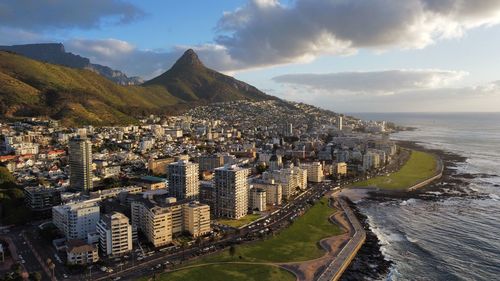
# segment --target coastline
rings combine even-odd
[[[367,235],[365,244],[360,250],[357,255],[340,280],[350,281],[351,280],[375,280],[386,279],[390,271],[391,266],[393,262],[385,258],[381,251],[381,246],[380,241],[370,228],[367,216],[361,212],[357,205],[361,202],[365,203],[370,202],[379,203],[389,201],[415,199],[437,201],[452,197],[468,197],[479,198],[486,196],[469,188],[469,180],[479,177],[488,177],[491,175],[463,173],[457,171],[458,166],[466,162],[468,158],[443,150],[426,148],[417,142],[411,141],[397,141],[397,144],[405,148],[417,150],[434,154],[441,159],[443,166],[442,176],[428,184],[420,188],[403,192],[399,191],[388,191],[372,190],[365,188],[360,188],[347,195],[351,200],[351,207],[365,229]]]

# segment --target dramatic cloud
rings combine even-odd
[[[462,36],[468,29],[480,26],[497,24],[500,20],[500,1],[496,0],[368,0],[296,0],[285,6],[277,0],[252,0],[242,7],[231,12],[226,12],[219,22],[217,28],[220,33],[215,42],[226,47],[231,57],[248,65],[259,66],[307,61],[323,54],[349,54],[360,48],[368,48],[376,50],[383,50],[391,48],[422,48],[440,39]]]
[[[102,23],[128,23],[145,15],[140,9],[133,5],[120,0],[92,0],[78,1],[56,0],[5,0],[0,3],[0,25],[12,28],[31,31],[38,30],[77,28],[87,29],[99,27]]]
[[[467,73],[457,71],[435,70],[386,70],[388,71],[365,72],[349,72],[322,74],[293,74],[278,76],[273,78],[274,82],[304,86],[312,89],[323,90],[331,92],[349,92],[360,93],[391,94],[398,92],[419,89],[423,89],[443,87],[462,78]]]

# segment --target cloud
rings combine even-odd
[[[287,6],[276,0],[252,0],[242,7],[230,12],[226,12],[217,24],[218,35],[215,39],[216,44],[225,46],[229,54],[233,59],[251,66],[261,66],[309,61],[320,55],[329,54],[351,54],[361,48],[384,50],[392,48],[423,48],[441,39],[461,36],[469,29],[481,26],[498,24],[500,20],[500,1],[496,0],[369,0],[330,1],[324,0],[294,0]]]
[[[122,70],[131,75],[139,75],[147,78],[169,68],[185,49],[194,48],[208,67],[228,73],[236,71],[268,67],[285,64],[309,62],[322,55],[351,55],[364,48],[378,52],[393,49],[423,48],[440,40],[462,36],[470,29],[498,24],[500,20],[500,0],[294,0],[286,1],[272,0],[249,0],[246,4],[232,11],[224,12],[216,25],[216,33],[212,42],[191,46],[178,45],[166,50],[141,50],[127,42],[115,39],[68,39],[67,48],[79,54],[90,57],[94,62],[104,64]],[[134,5],[121,0],[92,0],[80,1],[46,0],[35,1],[21,0],[7,0],[0,3],[0,25],[9,28],[46,34],[53,29],[82,28],[95,28],[108,23],[129,23],[145,14]]]
[[[132,4],[119,0],[87,0],[83,1],[51,0],[5,0],[0,3],[0,25],[5,27],[16,28],[27,31],[45,31],[53,29],[64,29],[73,28],[90,29],[97,28],[106,23],[128,23],[144,16],[144,12]]]
[[[175,62],[187,49],[192,48],[197,52],[203,62],[209,67],[222,71],[229,71],[235,69],[239,69],[243,67],[231,58],[223,46],[212,44],[207,44],[195,46],[176,46],[170,50],[142,50],[125,41],[114,39],[102,39],[98,40],[82,39],[73,39],[64,43],[67,50],[74,53],[87,57],[93,62],[105,65],[124,71],[130,75],[137,75],[147,79],[154,77],[169,69]]]
[[[428,69],[426,70],[394,70],[363,72],[348,72],[321,74],[291,74],[274,77],[272,80],[279,83],[305,86],[311,89],[322,90],[333,92],[372,93],[379,94],[392,94],[397,92],[420,89],[427,89],[443,87],[448,85],[452,82],[459,80],[468,73],[460,71],[436,70]]]
[[[374,77],[386,76],[382,79],[363,79],[357,80],[357,73],[352,77],[349,73],[333,74],[336,81],[345,74],[346,80],[334,85],[318,86],[310,81],[298,83],[284,83],[282,88],[274,93],[278,96],[285,99],[304,102],[337,111],[348,112],[430,112],[493,111],[498,111],[498,104],[500,104],[500,80],[467,87],[452,87],[451,83],[463,76],[464,72],[453,71],[417,70],[419,71],[404,70],[406,78],[399,80],[393,80],[394,86],[389,86],[385,83],[390,80],[388,73],[397,73],[401,71],[375,72]],[[415,72],[419,73],[412,79],[408,78]],[[347,81],[359,84],[351,87]],[[373,82],[378,80],[382,81],[381,85]],[[392,78],[396,78],[401,74],[398,74]],[[422,72],[426,74],[421,76]]]

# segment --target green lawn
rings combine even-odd
[[[331,224],[327,218],[336,211],[329,207],[327,198],[323,198],[302,216],[297,219],[292,225],[273,237],[263,241],[259,241],[249,244],[235,245],[235,255],[231,256],[228,249],[218,253],[195,260],[189,265],[201,265],[205,263],[221,263],[216,265],[205,265],[201,267],[187,268],[175,272],[162,274],[158,280],[172,280],[176,281],[189,280],[274,280],[295,280],[294,276],[286,271],[270,266],[263,265],[225,264],[225,262],[290,262],[311,260],[322,256],[325,252],[318,243],[321,239],[341,234],[343,233],[339,226]]]
[[[258,214],[250,214],[237,220],[231,219],[223,219],[217,220],[218,223],[226,225],[233,227],[238,228],[245,225],[250,223],[260,218],[262,216]]]
[[[228,250],[216,255],[207,257],[201,260],[201,262],[229,261],[247,261],[270,262],[283,262],[304,261],[320,257],[324,254],[324,250],[318,245],[318,241],[324,238],[341,234],[342,230],[336,225],[331,224],[327,219],[335,211],[328,206],[328,198],[323,198],[316,204],[305,214],[297,219],[291,226],[282,231],[277,235],[264,241],[260,241],[250,244],[237,245],[235,257],[231,257]],[[243,257],[240,260],[239,256]]]
[[[437,162],[435,156],[431,154],[419,151],[412,150],[409,160],[407,162],[399,171],[388,176],[383,176],[377,177],[361,182],[355,184],[356,187],[372,186],[384,189],[400,190],[408,188],[421,181],[431,177],[436,173]]]
[[[272,266],[247,264],[220,264],[216,265],[208,265],[176,271],[168,274],[159,275],[155,280],[159,281],[173,280],[178,281],[212,281],[227,280],[250,281],[273,281],[277,280],[288,281],[292,281],[296,280],[295,276],[291,273],[283,269]],[[151,279],[151,277],[141,279],[144,281]]]

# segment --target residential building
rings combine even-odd
[[[347,163],[343,162],[339,162],[341,163],[335,163],[334,166],[334,174],[338,176],[343,176],[347,175]]]
[[[266,209],[266,190],[264,189],[254,187],[250,189],[250,197],[249,204],[250,210],[265,211]]]
[[[282,193],[282,187],[280,183],[275,183],[274,179],[269,181],[270,182],[265,182],[253,183],[254,188],[258,188],[263,189],[266,191],[266,204],[271,205],[281,205],[283,196]]]
[[[226,166],[215,169],[215,179],[214,181],[216,206],[215,214],[219,217],[223,217],[235,219],[239,219],[247,214],[248,204],[248,183],[247,181],[248,169],[241,168],[234,165],[230,166]]]
[[[318,183],[323,181],[324,177],[322,164],[319,162],[314,162],[309,164],[305,164],[301,167],[307,169],[307,177],[309,182],[313,182]]]
[[[176,162],[172,163],[167,166],[169,192],[171,196],[175,197],[179,200],[190,199],[197,199],[199,194],[199,164],[190,162],[183,160]]]
[[[184,226],[185,230],[189,232],[193,237],[198,237],[210,233],[211,229],[210,222],[210,207],[205,204],[201,204],[197,202],[192,202],[183,205]]]
[[[97,231],[99,234],[99,246],[101,253],[111,257],[121,256],[126,254],[132,250],[132,228],[129,222],[129,218],[122,213],[114,212],[112,213],[103,215],[103,216],[97,225]]]
[[[199,170],[202,171],[212,171],[217,168],[220,167],[224,166],[224,158],[222,155],[218,154],[213,154],[215,155],[207,155],[199,157],[198,161],[199,165]]]
[[[132,225],[137,227],[146,237],[149,242],[153,244],[154,247],[159,247],[171,243],[172,239],[172,213],[165,208],[159,206],[150,200],[141,198],[140,200],[133,201],[131,205],[132,213]]]
[[[96,226],[100,218],[100,208],[98,204],[99,199],[92,199],[94,200],[80,201],[82,202],[69,203],[65,205],[56,206],[52,208],[52,219],[57,228],[64,234],[67,239],[86,239],[88,234],[96,232]]]
[[[176,160],[173,158],[164,158],[158,159],[150,158],[148,161],[148,167],[149,171],[156,175],[166,174],[165,173],[168,165],[174,162]]]
[[[70,185],[71,189],[85,192],[89,192],[93,187],[92,159],[92,145],[91,141],[85,138],[73,138],[69,143],[69,154],[70,176]]]
[[[68,240],[66,249],[67,257],[67,263],[71,265],[86,265],[95,263],[99,260],[98,249],[97,245],[85,243],[83,240]]]
[[[61,205],[61,193],[59,189],[49,187],[49,188],[42,186],[38,186],[34,187],[26,187],[24,190],[25,198],[25,202],[28,208],[35,211],[41,211],[50,210],[53,206]]]

